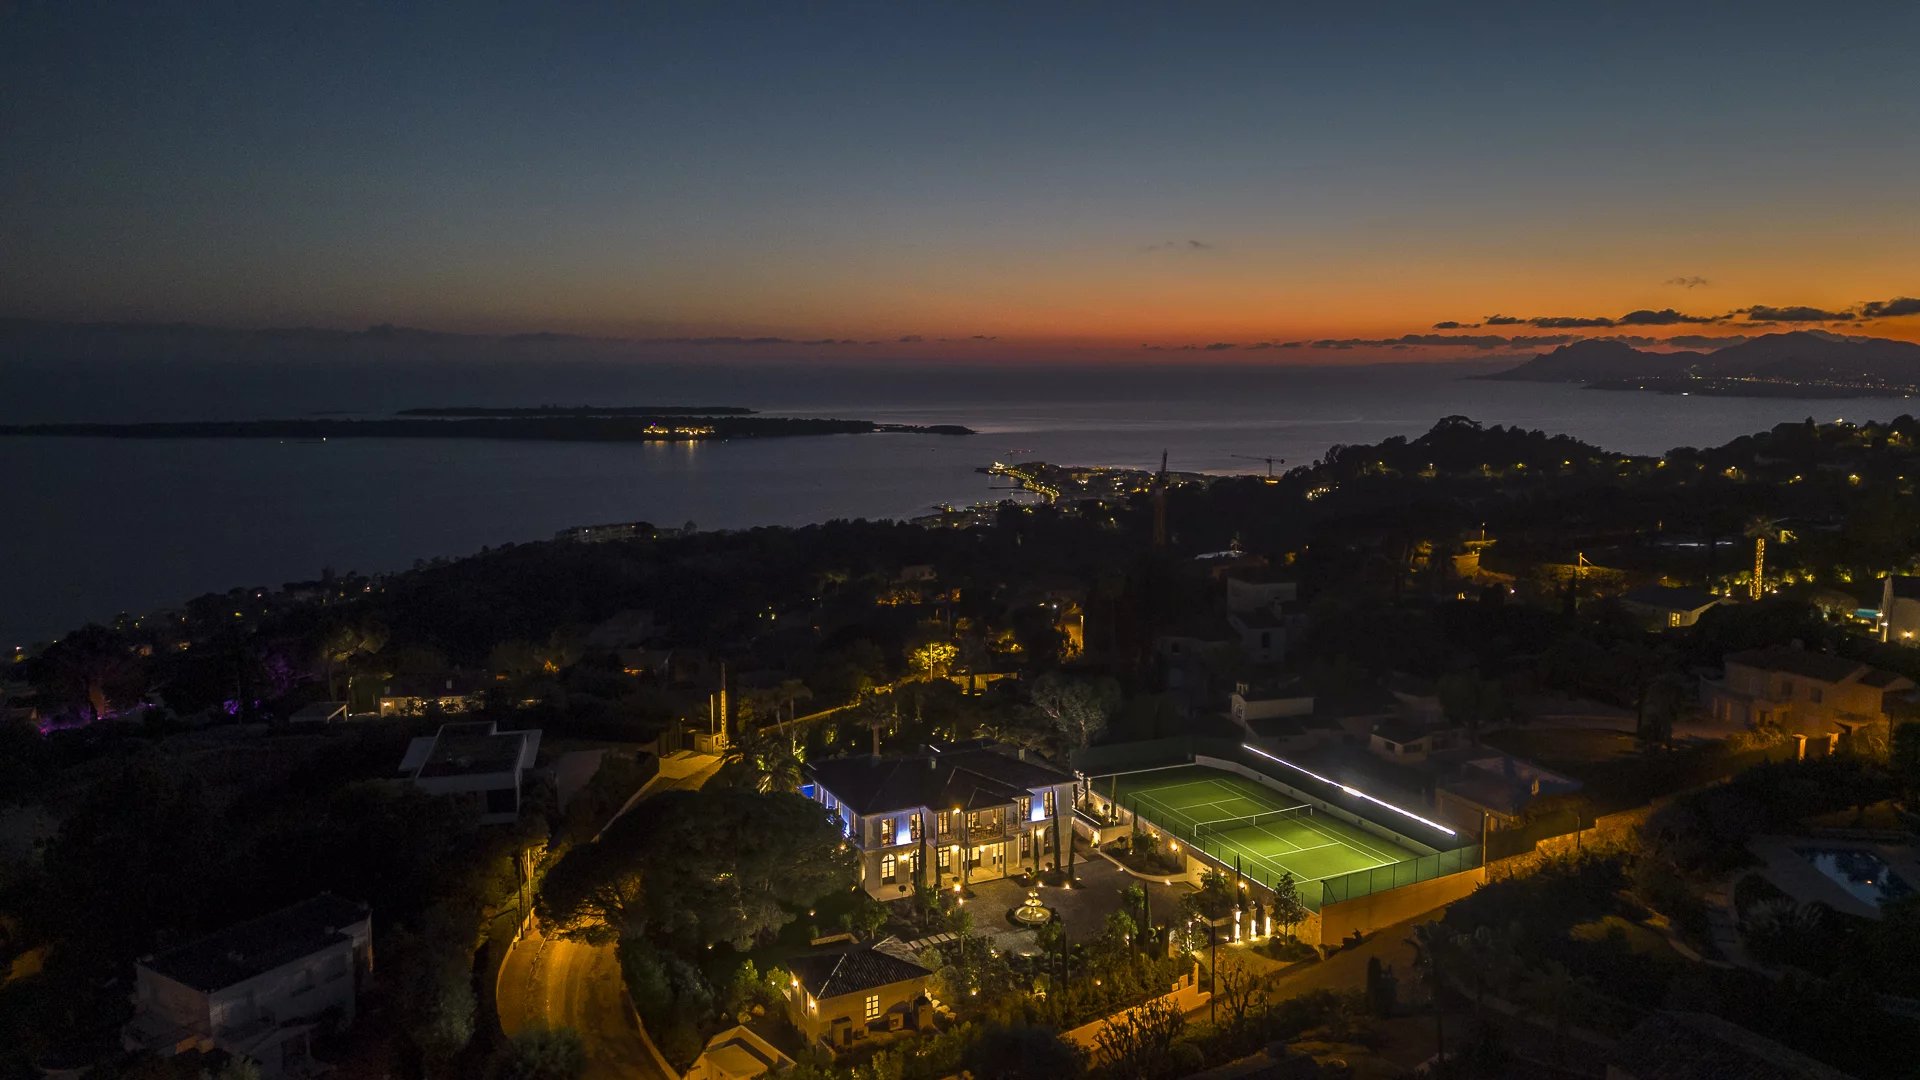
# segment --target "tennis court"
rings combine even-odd
[[[1242,871],[1252,880],[1268,885],[1285,873],[1303,883],[1415,859],[1419,853],[1322,813],[1320,807],[1296,804],[1274,790],[1239,775],[1197,764],[1093,778],[1091,789],[1231,867],[1237,855]]]

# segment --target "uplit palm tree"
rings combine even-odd
[[[1758,516],[1749,521],[1743,533],[1755,541],[1753,578],[1750,584],[1750,598],[1757,601],[1762,598],[1764,590],[1765,551],[1767,540],[1771,538],[1783,543],[1793,539],[1791,532],[1781,527],[1781,519]]]

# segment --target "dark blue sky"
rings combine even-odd
[[[1051,6],[721,5],[94,4],[15,3],[0,16],[0,314],[346,325],[391,321],[471,329],[562,329],[612,333],[993,334],[1008,340],[1184,340],[1216,334],[1373,334],[1501,311],[1614,314],[1637,306],[1850,305],[1920,288],[1920,4]]]

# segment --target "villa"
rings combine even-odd
[[[920,884],[931,886],[1002,878],[1026,865],[1038,870],[1056,864],[1059,844],[1071,842],[1074,778],[1026,752],[984,743],[928,748],[910,755],[841,757],[808,764],[809,780],[801,791],[836,813],[844,833],[860,852],[861,879],[870,894],[883,900],[907,896]]]
[[[1715,722],[1740,727],[1777,727],[1790,735],[1836,742],[1865,727],[1887,723],[1886,696],[1913,690],[1916,684],[1906,677],[1841,657],[1790,646],[1731,653],[1726,656],[1724,677],[1703,683],[1703,703]]]
[[[934,1012],[926,992],[933,972],[918,962],[901,942],[890,938],[875,945],[801,956],[791,962],[792,979],[788,1003],[789,1018],[808,1040],[840,1049],[876,1033],[916,1031],[931,1027]]]
[[[311,1068],[311,1036],[330,1015],[344,1025],[354,1019],[357,983],[372,965],[369,909],[363,905],[325,893],[135,963],[134,1016],[122,1032],[123,1045],[131,1051],[150,1051],[164,1056],[215,1049],[254,1060],[268,1079]]]

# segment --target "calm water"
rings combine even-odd
[[[1154,466],[1164,448],[1180,471],[1263,472],[1265,465],[1235,455],[1309,461],[1332,445],[1418,435],[1449,413],[1571,434],[1616,450],[1646,453],[1719,442],[1790,419],[1888,418],[1911,409],[1911,402],[1702,398],[1592,392],[1566,386],[1465,380],[1466,368],[1400,366],[1336,369],[1120,368],[1100,371],[1001,367],[973,370],[905,366],[884,371],[801,366],[432,364],[153,367],[82,379],[63,369],[0,366],[0,421],[234,418],[322,414],[373,415],[420,404],[743,404],[778,413],[969,425],[982,433],[970,438],[900,435],[844,436],[668,446],[439,441],[144,441],[0,438],[5,528],[0,528],[0,642],[52,637],[86,620],[174,604],[205,591],[313,577],[324,567],[374,572],[501,543],[545,538],[572,524],[633,519],[727,527],[920,514],[938,502],[968,502],[1000,496],[974,468],[1010,455],[1079,464]]]
[[[1913,894],[1913,888],[1891,869],[1887,862],[1871,850],[1859,849],[1802,849],[1795,850],[1819,872],[1857,899],[1877,907]]]

